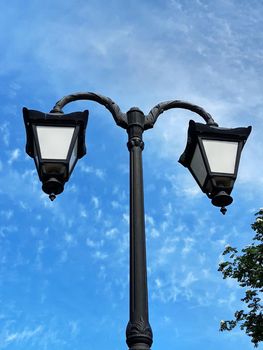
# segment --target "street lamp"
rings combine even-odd
[[[148,315],[148,302],[146,256],[144,203],[142,161],[142,152],[144,148],[144,143],[142,137],[144,131],[152,128],[160,115],[167,110],[177,108],[187,109],[201,116],[207,124],[196,123],[190,120],[186,149],[178,161],[189,169],[203,192],[212,200],[212,204],[221,208],[222,214],[226,212],[225,206],[231,204],[233,199],[230,195],[237,176],[238,166],[242,149],[251,131],[251,127],[245,128],[228,129],[219,127],[210,114],[200,107],[183,101],[176,100],[159,103],[146,116],[138,107],[133,107],[126,113],[121,112],[119,106],[109,98],[92,92],[70,94],[58,101],[49,114],[24,108],[23,112],[27,136],[26,151],[30,157],[34,158],[39,177],[43,184],[42,189],[52,200],[63,191],[65,182],[67,182],[78,160],[86,154],[85,139],[85,133],[88,117],[88,111],[72,113],[64,115],[62,109],[68,103],[79,100],[90,100],[105,106],[111,113],[117,125],[126,130],[128,134],[128,148],[130,155],[130,316],[126,331],[126,342],[130,350],[149,350],[153,341],[153,336]]]

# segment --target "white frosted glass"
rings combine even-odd
[[[202,156],[201,154],[199,145],[197,144],[192,160],[190,166],[193,172],[197,178],[202,187],[206,178],[207,173]]]
[[[66,160],[72,138],[74,131],[74,127],[67,127],[45,126],[36,126],[38,137],[40,148],[41,155],[42,159],[57,159]]]
[[[205,149],[211,171],[211,172],[222,173],[234,174],[235,170],[236,158],[238,146],[238,142],[227,141],[207,140],[203,139],[202,141]]]

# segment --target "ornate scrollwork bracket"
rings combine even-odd
[[[87,100],[94,101],[102,105],[107,109],[109,110],[113,117],[117,125],[125,129],[127,129],[127,118],[126,114],[121,111],[119,106],[113,101],[108,97],[95,93],[91,92],[78,92],[80,93],[76,93],[68,95],[57,101],[50,113],[63,113],[62,108],[67,104],[74,101],[83,100]]]
[[[218,126],[218,125],[214,120],[211,115],[207,112],[201,107],[197,105],[191,104],[191,103],[179,100],[172,100],[170,101],[162,102],[153,107],[149,113],[146,117],[144,128],[146,130],[152,128],[160,115],[161,114],[165,111],[171,109],[177,108],[186,109],[196,113],[200,115],[205,121],[208,125],[214,126]]]

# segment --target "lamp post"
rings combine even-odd
[[[153,341],[153,337],[148,315],[148,302],[146,256],[144,204],[143,183],[142,152],[144,147],[143,132],[153,127],[161,113],[169,109],[180,108],[189,110],[201,116],[206,124],[196,123],[190,120],[186,149],[178,161],[189,169],[203,192],[212,200],[212,204],[221,208],[222,214],[226,212],[225,206],[231,204],[233,199],[230,195],[236,178],[242,149],[251,131],[251,127],[231,129],[220,128],[209,113],[199,106],[177,100],[159,103],[146,116],[138,107],[131,108],[127,113],[123,113],[117,104],[107,97],[90,92],[68,95],[57,102],[49,114],[24,108],[23,113],[27,136],[26,151],[30,157],[34,159],[43,190],[53,201],[64,189],[64,185],[69,179],[78,159],[84,156],[86,152],[85,143],[85,134],[88,118],[88,111],[64,114],[62,109],[66,104],[78,100],[91,100],[103,105],[110,111],[117,125],[126,130],[128,134],[128,148],[130,155],[130,316],[126,331],[126,342],[130,350],[149,350]]]

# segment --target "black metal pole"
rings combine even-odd
[[[144,147],[142,136],[144,129],[145,115],[137,108],[132,108],[127,112],[128,122],[128,126],[127,130],[129,139],[128,143],[128,147],[130,154],[130,319],[127,326],[126,333],[126,341],[130,350],[149,350],[153,341],[152,331],[149,323],[148,312],[148,296],[147,279],[146,256],[145,226],[144,209],[143,175],[142,162],[142,151]]]

